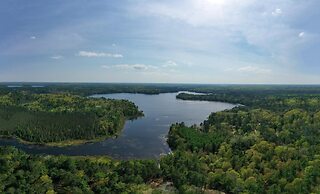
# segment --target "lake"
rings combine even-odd
[[[83,144],[83,145],[63,147],[51,147],[36,145],[28,145],[20,143],[16,140],[12,139],[1,139],[0,146],[7,145],[11,145],[33,154],[72,155],[105,155],[110,156],[116,159],[127,159],[136,158],[140,159],[145,158],[157,158],[162,154],[166,154],[171,151],[166,142],[166,136],[172,123],[180,122],[184,122],[188,125],[199,124],[208,117],[211,112],[215,112],[233,108],[237,105],[219,102],[195,101],[187,101],[176,99],[177,93],[165,93],[157,95],[131,94],[125,93],[121,93],[116,94],[95,95],[91,97],[101,97],[117,99],[126,99],[133,102],[144,112],[145,116],[133,121],[127,121],[124,128],[119,137],[113,139],[109,139],[99,142]]]

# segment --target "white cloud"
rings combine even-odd
[[[157,67],[152,65],[138,64],[118,64],[114,65],[103,65],[100,67],[108,69],[113,68],[117,68],[127,70],[134,70],[141,71],[154,70],[159,68]]]
[[[241,67],[237,69],[238,72],[247,73],[261,74],[265,74],[273,72],[270,70],[272,69],[267,69],[254,66],[243,66],[245,67]]]
[[[124,55],[118,54],[109,53],[99,52],[83,51],[79,51],[78,56],[85,57],[107,57],[118,58],[122,58],[123,56]]]
[[[102,65],[101,68],[108,69],[112,67],[108,65]]]
[[[127,69],[142,70],[147,70],[148,68],[148,66],[143,64],[117,64],[119,65],[114,65],[114,67],[115,67],[123,69]]]
[[[168,67],[175,67],[179,65],[174,61],[170,60],[168,61],[164,64],[161,66],[165,68]]]
[[[52,59],[58,60],[63,58],[63,56],[59,55],[55,55],[50,57]]]
[[[31,36],[30,39],[34,40],[35,38],[36,40],[36,36]]]
[[[301,38],[303,38],[305,36],[305,32],[301,32],[297,35]]]
[[[282,10],[280,8],[276,8],[272,13],[273,16],[278,16],[282,14]]]

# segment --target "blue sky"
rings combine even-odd
[[[119,0],[115,1],[89,0],[66,1],[62,0],[35,0],[31,1],[19,0],[6,0],[0,2],[0,81],[95,82],[133,82],[210,83],[241,83],[320,84],[320,1],[316,0],[164,0]]]

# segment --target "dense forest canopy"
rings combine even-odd
[[[26,154],[12,147],[0,148],[0,193],[45,193],[49,194],[58,193],[85,193],[83,194],[99,193],[103,194],[108,193],[112,194],[125,193],[141,193],[152,188],[145,183],[149,180],[158,178],[160,174],[160,170],[156,161],[152,160],[121,161],[117,161],[106,158],[83,157],[49,156],[34,156]]]
[[[207,95],[197,95],[181,93],[176,98],[187,100],[198,100],[221,101],[237,103],[244,105],[228,110],[211,114],[201,127],[187,127],[182,123],[173,125],[170,129],[168,143],[175,153],[166,157],[165,162],[169,161],[170,170],[166,172],[166,177],[176,177],[172,179],[178,187],[184,184],[208,188],[213,188],[227,192],[236,193],[320,193],[320,186],[320,143],[320,94],[315,92],[297,93],[293,91],[261,91],[257,90],[240,92],[232,90],[226,93],[214,93]],[[194,170],[194,166],[184,165],[191,158],[196,161],[198,168]],[[186,166],[182,171],[181,166]],[[194,180],[193,176],[199,177]]]
[[[0,149],[0,193],[21,193],[25,192],[40,193],[50,192],[67,193],[169,193],[158,186],[167,183],[172,183],[175,188],[169,191],[180,193],[209,193],[217,190],[229,193],[320,193],[320,87],[316,86],[189,86],[183,89],[190,91],[207,93],[207,95],[178,94],[177,98],[185,100],[199,100],[220,101],[243,104],[233,109],[213,113],[199,126],[187,126],[182,123],[172,124],[168,136],[168,142],[173,152],[157,160],[138,160],[120,161],[104,158],[88,158],[59,156],[32,156],[10,147]],[[38,107],[29,103],[23,107],[17,107],[31,111],[30,106]],[[9,97],[4,97],[3,102],[11,104]],[[41,94],[36,94],[42,97],[51,95]],[[33,169],[43,169],[39,172]]]
[[[126,100],[121,100],[90,98],[67,94],[31,94],[28,92],[12,92],[0,96],[0,135],[10,137],[15,137],[25,141],[36,143],[53,143],[66,142],[71,143],[97,139],[98,138],[104,138],[115,135],[121,130],[126,119],[132,119],[143,115],[136,105]]]

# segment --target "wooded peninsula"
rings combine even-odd
[[[0,135],[4,137],[14,137],[24,142],[51,145],[57,145],[61,146],[78,144],[90,141],[96,141],[117,135],[124,126],[125,120],[130,119],[134,119],[143,115],[136,105],[126,100],[118,100],[98,98],[91,98],[68,94],[32,94],[29,92],[11,92],[0,96]]]

